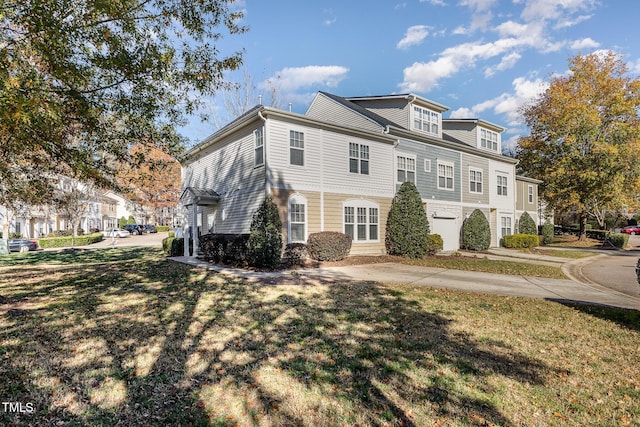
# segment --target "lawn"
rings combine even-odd
[[[124,248],[63,253],[20,254],[0,257],[0,395],[3,402],[31,403],[35,412],[21,415],[0,410],[0,425],[112,425],[257,426],[304,425],[309,426],[540,425],[640,425],[640,317],[637,311],[566,305],[546,301],[370,282],[304,282],[299,276],[278,285],[234,280],[165,260],[156,248]]]

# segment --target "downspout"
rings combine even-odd
[[[267,119],[263,116],[262,111],[258,110],[257,114],[259,118],[263,121],[264,125],[263,138],[263,150],[264,172],[264,184],[265,198],[269,196],[271,192],[271,181],[269,177],[269,169],[267,160],[267,156],[269,151],[267,148],[267,140],[268,142],[267,133]]]

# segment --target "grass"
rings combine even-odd
[[[568,279],[562,271],[560,267],[536,264],[515,261],[499,260],[494,260],[481,258],[462,256],[436,256],[414,260],[410,259],[402,260],[403,263],[428,267],[454,269],[460,270],[484,272],[501,274],[529,276],[560,279]]]
[[[523,250],[523,251],[531,253],[536,254],[555,257],[575,259],[579,259],[593,256],[598,255],[598,253],[583,251],[567,249],[551,249],[539,248],[535,248],[531,251]]]
[[[638,425],[640,421],[640,317],[637,311],[562,304],[546,301],[370,282],[307,282],[302,275],[277,285],[234,280],[167,261],[154,249],[126,248],[51,255],[46,253],[0,256],[0,399],[34,404],[35,413],[19,415],[0,411],[1,425],[171,425],[178,426],[325,425],[340,426],[511,425]]]

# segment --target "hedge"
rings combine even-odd
[[[347,257],[350,252],[352,241],[350,236],[345,233],[326,231],[324,232],[313,233],[308,236],[307,249],[310,257],[315,260],[320,261],[338,261]]]
[[[285,250],[283,256],[283,262],[290,267],[297,266],[304,266],[304,260],[310,256],[307,249],[307,245],[303,243],[290,243],[286,245]]]
[[[539,239],[537,235],[533,234],[515,234],[511,235],[507,235],[503,237],[503,243],[506,248],[531,248],[539,246]]]
[[[164,253],[168,256],[184,256],[184,238],[176,238],[172,236],[162,239],[162,245]]]
[[[249,234],[224,234],[219,233],[215,234],[208,234],[200,237],[200,245],[199,243],[200,254],[205,260],[217,263],[222,263],[235,266],[243,266],[247,265]]]
[[[428,254],[431,255],[443,250],[443,241],[442,237],[438,234],[429,234],[429,247]]]
[[[65,236],[63,237],[42,238],[38,240],[38,243],[41,248],[50,248],[71,247],[73,242],[72,243],[73,236]],[[88,245],[102,241],[104,237],[102,233],[95,233],[89,235],[79,236],[75,237],[75,246],[83,246]]]
[[[626,247],[628,243],[629,239],[629,235],[627,234],[611,234],[609,237],[609,241],[616,247],[621,249]]]
[[[159,232],[167,232],[172,228],[169,226],[156,226],[156,230]]]

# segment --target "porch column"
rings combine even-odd
[[[193,208],[191,229],[192,227],[193,249],[193,258],[198,256],[199,245],[198,226],[198,205],[194,203]]]

